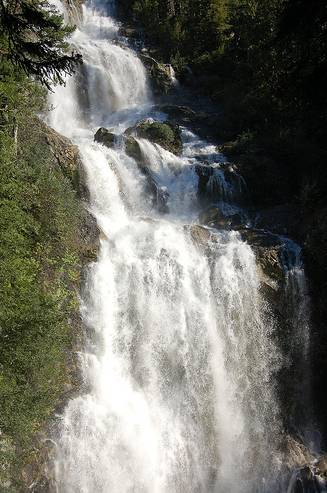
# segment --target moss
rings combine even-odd
[[[162,147],[175,154],[179,155],[182,151],[182,145],[180,131],[178,127],[173,125],[169,123],[153,122],[149,122],[145,121],[138,124],[136,128],[136,133],[139,137],[147,139],[154,143],[158,144]]]

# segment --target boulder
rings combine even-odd
[[[168,121],[174,124],[185,126],[200,136],[205,139],[217,139],[218,131],[222,124],[222,113],[214,113],[211,111],[198,110],[198,104],[196,109],[184,105],[162,104],[156,106],[155,109],[166,114]]]
[[[151,80],[153,89],[156,94],[167,94],[172,88],[174,84],[174,81],[171,75],[171,66],[159,62],[152,57],[146,53],[141,53],[140,57],[143,63],[147,69]]]
[[[199,225],[193,225],[189,227],[189,228],[192,239],[197,246],[205,247],[206,248],[211,240],[212,235],[211,231],[207,228],[203,226]]]
[[[207,227],[196,224],[188,225],[184,227],[189,233],[194,244],[200,249],[203,254],[209,258],[215,257],[217,253],[215,246],[218,242],[219,245],[220,238],[218,234],[213,230]]]
[[[98,255],[100,235],[100,231],[95,218],[85,207],[82,211],[81,218],[81,223],[79,233],[79,248],[82,258],[85,263],[96,260]]]
[[[97,142],[102,144],[109,148],[114,148],[117,137],[117,136],[108,129],[102,127],[100,128],[99,128],[94,136],[94,140]]]
[[[276,289],[285,281],[285,273],[282,258],[283,243],[279,236],[264,231],[251,228],[253,229],[239,229],[242,239],[250,245],[251,245],[256,255],[258,263],[263,275],[260,277],[264,280],[270,279],[273,283]],[[270,282],[269,285],[273,285]]]
[[[119,30],[119,35],[131,39],[138,39],[140,36],[140,31],[139,31],[135,28],[131,26],[121,26]]]
[[[202,212],[199,217],[199,221],[201,225],[204,225],[218,229],[231,229],[231,222],[229,217],[226,217],[218,207],[210,207],[210,208]]]
[[[305,446],[292,436],[287,436],[285,444],[285,457],[284,464],[291,475],[287,493],[321,493],[326,490],[327,482],[327,456],[323,455],[317,459]]]
[[[202,212],[199,217],[199,222],[204,225],[218,229],[231,229],[236,230],[240,229],[244,227],[244,220],[240,213],[236,213],[228,215],[222,213],[220,208],[216,206],[212,206]]]
[[[132,158],[141,166],[143,165],[143,161],[144,161],[140,146],[139,145],[135,138],[131,136],[126,136],[125,139],[125,150],[128,156]]]
[[[181,155],[183,147],[180,130],[178,126],[165,122],[164,123],[150,120],[145,120],[140,122],[135,126],[128,129],[125,133],[128,135],[134,134],[138,137],[146,139],[153,143],[158,144],[165,149],[177,155]]]
[[[168,119],[171,123],[178,124],[188,125],[192,123],[197,117],[197,113],[193,110],[187,106],[179,105],[165,104],[157,105],[155,108],[157,111],[165,113],[168,117]]]
[[[291,471],[305,466],[314,462],[314,457],[306,447],[300,442],[291,435],[287,435],[285,441],[285,450],[284,452],[285,456],[284,465]]]

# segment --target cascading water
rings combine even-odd
[[[99,260],[89,266],[82,302],[82,312],[88,331],[88,343],[81,357],[81,368],[90,392],[69,401],[61,421],[56,468],[56,487],[60,493],[209,493],[256,493],[287,491],[277,479],[280,466],[279,446],[282,433],[274,380],[281,358],[273,341],[275,328],[274,321],[260,293],[254,253],[236,232],[211,230],[196,225],[198,177],[194,165],[199,156],[206,157],[214,150],[185,128],[183,132],[184,152],[180,158],[144,139],[137,140],[150,174],[167,201],[167,213],[163,216],[153,205],[147,194],[147,178],[134,160],[126,154],[123,141],[118,139],[114,150],[93,142],[94,132],[101,126],[111,127],[118,136],[127,128],[146,116],[153,116],[145,69],[135,53],[120,41],[117,23],[96,4],[89,2],[83,8],[83,21],[72,37],[72,44],[83,54],[84,64],[81,73],[51,95],[52,110],[49,123],[57,130],[70,138],[79,146],[90,192],[90,209],[96,218],[101,231]],[[216,171],[212,186],[216,186],[222,171]]]

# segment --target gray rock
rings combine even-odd
[[[102,127],[100,128],[99,128],[94,136],[94,140],[97,142],[102,144],[109,148],[114,148],[117,137],[117,136],[108,129]]]
[[[171,66],[159,62],[149,55],[149,54],[143,53],[139,56],[147,69],[151,80],[153,89],[155,93],[160,94],[166,94],[172,89],[173,85],[173,81],[171,75]]]
[[[244,229],[244,217],[240,214],[236,212],[228,214],[224,214],[219,207],[215,206],[211,206],[200,213],[199,218],[199,222],[204,225],[218,229],[235,230]]]

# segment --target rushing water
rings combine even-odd
[[[83,18],[71,41],[83,55],[84,63],[81,73],[51,95],[51,125],[78,144],[86,172],[90,196],[90,209],[96,218],[101,231],[100,250],[97,262],[89,266],[82,304],[82,312],[88,331],[88,343],[81,357],[81,368],[90,392],[69,401],[61,421],[56,468],[56,480],[59,493],[256,493],[286,491],[277,480],[281,461],[279,451],[282,428],[274,381],[275,374],[281,363],[281,357],[274,341],[275,323],[260,293],[254,252],[234,231],[212,231],[196,225],[199,212],[197,196],[198,178],[194,166],[201,157],[213,156],[217,168],[209,184],[210,191],[219,190],[225,207],[234,209],[232,184],[226,182],[222,165],[223,159],[209,143],[204,142],[187,129],[183,129],[184,151],[180,158],[145,140],[138,141],[153,179],[168,201],[165,215],[155,207],[147,191],[147,178],[133,159],[126,154],[122,138],[112,150],[94,142],[94,133],[101,126],[111,127],[117,135],[146,116],[162,119],[164,115],[154,113],[145,69],[135,53],[118,37],[119,25],[101,7],[101,2],[89,2],[83,9]]]

